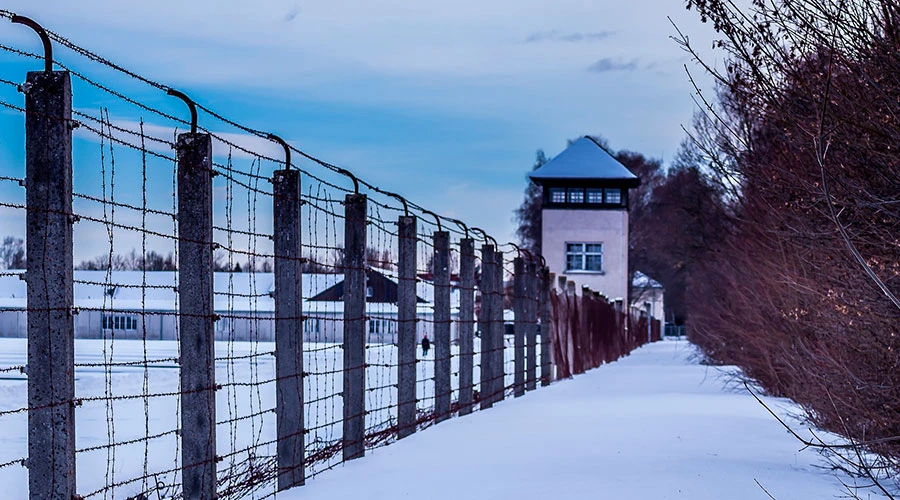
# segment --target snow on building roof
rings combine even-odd
[[[538,183],[548,180],[623,180],[632,182],[636,185],[640,180],[631,172],[590,137],[582,137],[574,142],[557,156],[530,174],[530,178]]]
[[[636,270],[632,282],[632,288],[663,288],[663,286],[657,281],[643,273]]]
[[[91,271],[75,270],[74,275],[74,299],[76,307],[88,309],[101,308],[123,310],[171,311],[177,309],[177,273],[173,271]],[[274,312],[274,300],[270,294],[274,291],[274,273],[238,273],[216,272],[214,276],[215,310]],[[26,308],[26,283],[18,277],[20,273],[12,271],[0,277],[0,308]],[[316,294],[343,279],[343,274],[303,274],[302,278],[303,296],[308,297]]]
[[[91,271],[75,270],[74,275],[74,300],[76,308],[133,311],[176,311],[178,306],[177,293],[177,271]],[[274,273],[254,272],[239,273],[215,272],[214,277],[214,309],[218,312],[228,311],[249,312],[274,312]],[[308,273],[302,275],[302,291],[305,310],[322,312],[339,313],[343,311],[343,302],[319,302],[305,300],[317,295],[344,280],[344,274],[330,274]],[[27,293],[26,282],[18,277],[23,271],[8,271],[0,277],[0,309],[24,309],[27,305]],[[434,286],[430,281],[420,280],[416,285],[417,295],[427,301],[417,305],[420,314],[430,313],[434,296]],[[396,314],[396,305],[369,303],[366,312],[390,314]],[[451,308],[458,309],[460,294],[458,289],[451,289]],[[387,275],[389,280],[396,282],[396,276]]]

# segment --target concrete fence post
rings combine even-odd
[[[435,383],[435,405],[436,421],[441,422],[451,417],[451,364],[450,341],[451,320],[450,309],[450,233],[446,231],[438,231],[433,234],[434,252],[433,264],[434,284],[434,321],[435,367],[434,379]]]
[[[417,298],[416,291],[417,244],[417,219],[413,216],[400,216],[398,222],[398,392],[398,438],[403,438],[415,432],[417,411],[416,378],[416,317]]]
[[[547,386],[552,382],[553,378],[552,366],[553,362],[551,343],[551,337],[552,306],[550,302],[550,296],[553,279],[548,268],[544,267],[540,271],[540,299],[539,306],[541,345],[541,367],[540,374],[542,386]]]
[[[209,134],[184,133],[177,136],[178,247],[179,341],[180,353],[182,470],[183,493],[185,500],[213,500],[216,496],[216,454],[215,403],[216,397],[214,335],[212,182],[213,173],[211,138]]]
[[[72,500],[76,492],[75,468],[73,254],[71,86],[69,72],[31,72],[27,73],[26,112],[26,220],[28,376],[28,452],[29,494],[31,500]]]
[[[475,245],[473,239],[465,238],[460,241],[460,298],[458,328],[459,336],[459,415],[465,415],[471,413],[473,400],[474,317],[475,259]]]
[[[493,353],[494,346],[493,335],[494,329],[492,325],[493,317],[492,313],[495,275],[494,268],[496,264],[493,245],[484,244],[482,248],[482,261],[480,291],[481,295],[481,307],[479,317],[481,359],[480,360],[480,392],[479,397],[481,410],[492,407],[493,401],[493,383],[494,375],[493,362],[494,358]]]
[[[527,317],[526,304],[527,287],[526,282],[526,265],[523,257],[515,257],[514,262],[514,295],[513,300],[514,322],[514,397],[524,396],[525,390],[525,344]]]
[[[491,310],[492,318],[491,323],[492,327],[493,351],[494,385],[492,391],[495,403],[505,399],[505,342],[504,301],[505,296],[503,259],[504,253],[497,250],[494,254],[495,262],[493,268],[494,276],[493,280],[494,290],[492,296],[493,304]]]
[[[343,460],[350,460],[364,456],[365,446],[365,376],[366,362],[365,357],[366,335],[366,293],[367,279],[365,253],[366,245],[367,199],[365,195],[355,194],[347,194],[345,200],[344,288],[343,293],[344,309],[343,340]]]
[[[536,265],[533,261],[529,261],[526,265],[526,284],[525,288],[526,318],[525,343],[526,345],[526,390],[534,390],[536,387],[537,369],[538,364],[537,359],[537,352],[536,345],[538,302],[537,275]]]
[[[278,490],[282,490],[305,483],[304,460],[303,353],[301,219],[300,171],[286,169],[275,171],[273,179],[274,227],[275,317],[276,397]]]

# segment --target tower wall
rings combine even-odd
[[[542,212],[542,251],[551,272],[575,282],[578,287],[586,286],[605,295],[611,299],[621,298],[627,301],[628,279],[628,214],[626,210],[605,210],[544,208]],[[602,272],[574,271],[566,271],[566,244],[579,242],[592,243],[601,243],[603,247]]]

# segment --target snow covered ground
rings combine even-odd
[[[178,393],[179,388],[178,345],[176,341],[103,340],[81,339],[75,340],[76,396],[83,401],[76,409],[76,480],[78,493],[88,498],[125,499],[158,485],[178,484],[180,460]],[[217,466],[221,476],[235,477],[227,472],[247,461],[249,456],[264,457],[275,455],[276,426],[273,342],[216,342],[216,381],[224,387],[217,393],[217,454],[226,458]],[[343,355],[339,344],[305,343],[304,368],[310,374],[305,379],[307,450],[310,454],[340,439],[342,413],[341,400]],[[20,463],[27,453],[27,379],[17,371],[0,372],[0,466],[1,499],[27,498],[27,471]],[[367,348],[367,428],[380,428],[396,420],[396,347],[370,343]],[[425,357],[419,348],[417,370],[419,406],[424,411],[434,406],[434,352]],[[27,358],[26,339],[0,338],[0,369],[25,365]],[[507,338],[506,361],[506,385],[513,384],[511,339]],[[308,475],[340,462],[340,455],[308,466]],[[453,345],[451,367],[455,375],[458,370],[458,348]],[[256,492],[260,495],[275,492],[275,483],[266,484]],[[454,400],[458,392],[458,375],[451,379]],[[165,489],[150,495],[167,497]],[[476,366],[474,380],[478,385],[480,372]],[[475,339],[476,352],[481,341]]]
[[[696,364],[692,345],[683,341],[665,341],[643,347],[625,359],[495,406],[492,410],[449,420],[391,445],[368,452],[367,456],[322,474],[301,487],[277,496],[283,500],[426,498],[430,500],[489,499],[665,499],[732,500],[769,498],[757,481],[777,500],[847,498],[839,480],[821,467],[825,462],[815,451],[805,450],[748,394],[728,382],[731,371]],[[768,405],[784,416],[797,410],[789,401],[765,398]],[[800,429],[804,425],[789,416],[786,421]]]
[[[697,365],[692,345],[681,340],[648,345],[619,361],[462,418],[454,418],[388,446],[367,452],[367,457],[319,474],[303,487],[276,495],[283,499],[403,498],[454,499],[557,498],[741,500],[769,498],[756,481],[778,500],[839,498],[846,494],[838,479],[820,467],[826,463],[815,451],[805,450],[749,395],[730,381],[733,370]],[[171,483],[179,478],[169,470],[178,467],[177,398],[178,375],[174,342],[147,342],[119,341],[104,347],[103,340],[76,341],[76,393],[81,398],[100,397],[76,407],[79,493],[96,498],[124,498],[158,480]],[[273,454],[274,416],[268,410],[274,406],[272,343],[217,343],[217,380],[226,385],[219,396],[219,454],[247,448],[261,456]],[[307,406],[307,425],[317,429],[309,435],[310,448],[340,438],[340,380],[341,354],[337,345],[310,344],[305,363],[311,375],[307,385],[307,401],[327,398]],[[26,413],[13,413],[0,417],[0,464],[26,456]],[[392,369],[370,367],[368,407],[377,408],[393,404]],[[23,376],[7,372],[0,380],[0,412],[23,407],[27,398]],[[26,498],[27,472],[19,464],[0,468],[5,498]],[[23,339],[0,339],[0,367],[20,365],[26,357]],[[433,405],[432,362],[425,362],[419,374],[423,408]],[[396,354],[391,346],[372,346],[366,352],[371,364],[395,364]],[[789,401],[766,398],[767,403],[784,416],[797,411]],[[369,414],[370,425],[393,417],[393,407]],[[159,359],[146,371],[127,362]],[[124,362],[110,373],[92,363]],[[273,494],[273,485],[265,485],[255,496]],[[333,461],[312,466],[309,472],[319,472]],[[122,481],[129,482],[110,491],[103,486]],[[106,396],[140,396],[108,402]],[[151,480],[132,482],[148,471]],[[787,421],[801,429],[804,425],[788,416]],[[231,458],[220,464],[220,473],[229,467]],[[143,394],[166,394],[148,398],[145,410]],[[511,349],[507,349],[508,371],[511,367]]]

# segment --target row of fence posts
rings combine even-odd
[[[31,500],[69,500],[76,498],[75,473],[73,242],[71,85],[68,71],[28,72],[26,89],[26,214],[28,330],[28,450],[29,490]],[[180,427],[183,499],[189,500],[216,499],[216,445],[213,265],[212,136],[194,131],[177,136],[177,188],[179,333],[181,398]],[[460,415],[471,413],[476,402],[486,409],[504,397],[503,254],[486,242],[481,249],[480,311],[481,365],[480,391],[474,390],[476,256],[474,238],[460,240],[459,396],[455,410],[451,400],[450,234],[440,229],[433,234],[434,262],[435,421],[441,422],[457,410]],[[273,173],[277,453],[277,488],[284,489],[304,483],[303,352],[302,328],[300,172],[287,167]],[[343,459],[361,458],[365,450],[366,236],[367,196],[356,191],[345,198],[344,286]],[[397,434],[400,439],[414,432],[421,418],[416,409],[416,305],[417,219],[406,213],[398,219],[398,395]],[[538,363],[536,355],[537,324],[550,324],[550,273],[534,261],[517,257],[514,264],[515,356],[515,396],[536,387]],[[541,335],[540,375],[542,385],[550,384],[551,374],[549,335]]]

